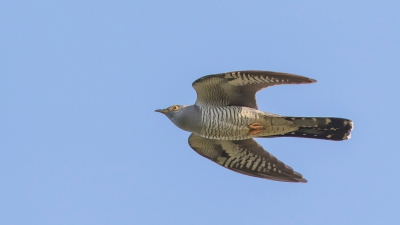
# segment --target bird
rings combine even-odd
[[[236,71],[208,75],[195,80],[192,85],[198,95],[194,105],[173,105],[164,109],[154,110],[165,115],[178,127],[191,133],[188,139],[189,146],[200,155],[230,170],[250,176],[276,181],[304,183],[308,182],[304,177],[270,153],[254,140],[254,138],[291,137],[309,138],[340,141],[349,139],[351,130],[353,130],[353,121],[343,118],[321,117],[303,117],[283,116],[259,110],[256,101],[256,93],[265,88],[277,85],[290,84],[306,84],[315,83],[316,80],[303,76],[287,73],[257,70]]]

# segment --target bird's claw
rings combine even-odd
[[[251,135],[255,135],[261,132],[265,129],[263,125],[259,123],[256,122],[249,125],[250,130],[249,133]]]

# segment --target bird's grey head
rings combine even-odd
[[[159,109],[154,111],[159,112],[167,116],[175,125],[184,130],[191,132],[198,132],[201,128],[201,120],[200,111],[198,107],[199,106],[193,105],[189,106],[185,105],[174,105],[164,109]]]
[[[168,117],[172,121],[178,117],[180,112],[182,112],[183,109],[187,107],[188,106],[182,105],[174,105],[164,109],[158,109],[154,111],[162,113]]]

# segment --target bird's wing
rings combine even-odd
[[[196,105],[228,106],[244,106],[257,109],[256,97],[255,96],[256,92],[264,88],[271,86],[283,84],[303,84],[316,82],[316,80],[301,76],[285,73],[266,71],[236,71],[234,72],[230,72],[205,76],[194,81],[192,85],[197,93]]]
[[[192,133],[189,138],[189,146],[201,155],[215,162],[216,163],[229,169],[246,175],[272,180],[290,182],[302,182],[306,184],[307,180],[303,178],[301,174],[296,172],[290,167],[286,165],[271,154],[264,150],[254,139],[240,140],[218,140],[208,139]]]

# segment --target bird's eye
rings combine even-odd
[[[173,106],[172,105],[170,109],[174,111],[178,110],[180,108],[176,105]]]

